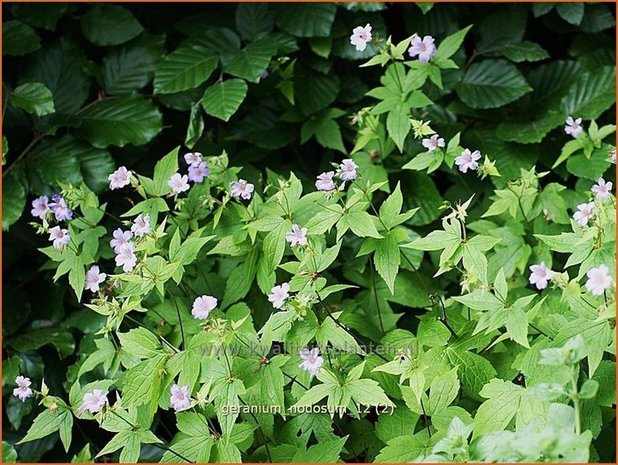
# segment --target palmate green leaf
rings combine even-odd
[[[433,60],[439,63],[451,57],[455,54],[462,44],[465,37],[468,32],[472,27],[472,25],[470,25],[445,38],[439,45],[435,54]]]
[[[231,52],[227,52],[221,57],[224,64],[224,71],[233,76],[246,79],[251,82],[258,82],[264,72],[267,68],[273,55],[276,53],[276,44],[268,38],[264,38],[248,45],[241,50]]]
[[[154,36],[149,34],[142,36],[134,41],[119,48],[114,49],[102,60],[103,78],[103,87],[108,95],[117,95],[128,94],[141,89],[151,82],[156,68],[164,53],[164,36]]]
[[[344,219],[347,223],[347,226],[351,229],[353,233],[360,237],[369,237],[380,238],[382,237],[375,227],[374,220],[375,217],[364,211],[356,210],[344,215],[339,221],[337,226],[339,231],[339,225]]]
[[[97,45],[103,46],[116,45],[122,44],[134,38],[142,32],[143,28],[128,9],[117,5],[107,4],[93,5],[82,18],[81,23],[81,27],[85,37],[91,42]]]
[[[139,429],[137,430],[126,430],[118,432],[109,442],[97,455],[97,457],[112,453],[122,448],[119,458],[119,463],[137,463],[140,455],[141,448],[141,444],[159,444],[163,442],[150,431]]]
[[[532,89],[516,66],[504,60],[484,60],[484,61],[472,64],[468,69],[462,81],[457,87],[457,93],[463,102],[473,108],[481,109],[496,108],[517,100]]]
[[[479,393],[484,386],[497,376],[496,371],[491,362],[482,356],[472,352],[448,347],[446,350],[446,355],[451,365],[457,367],[458,371],[458,376],[461,382],[463,390],[466,394],[475,400],[479,401],[483,400]]]
[[[395,282],[401,260],[397,236],[392,232],[386,232],[384,238],[379,240],[378,241],[374,256],[375,266],[378,273],[386,283],[390,291],[394,294]]]
[[[11,20],[2,23],[2,41],[3,45],[2,50],[3,55],[16,56],[22,56],[34,52],[40,48],[40,38],[30,26],[19,21]]]
[[[142,327],[133,329],[126,333],[117,333],[117,335],[123,348],[129,354],[134,355],[140,358],[148,358],[160,354],[162,349],[161,344],[157,337],[151,332],[145,328]]]
[[[326,442],[321,442],[308,448],[306,451],[302,449],[298,450],[291,461],[294,463],[334,463],[340,461],[340,455],[345,443],[349,436],[347,436]]]
[[[457,368],[453,368],[445,374],[438,376],[432,381],[427,402],[425,406],[428,415],[432,416],[444,410],[451,404],[458,394],[460,386],[457,374]]]
[[[81,114],[81,130],[84,136],[97,148],[104,148],[111,145],[123,147],[127,144],[142,145],[152,140],[162,130],[162,115],[155,105],[150,101],[140,96],[124,96],[104,99],[86,110]]]
[[[219,60],[218,56],[208,49],[204,47],[188,41],[182,44],[162,61],[157,67],[154,80],[154,90],[155,94],[166,94],[173,93],[195,88],[207,80],[217,67]]]
[[[12,93],[12,104],[15,106],[23,109],[38,116],[50,114],[55,112],[53,97],[51,91],[43,84],[36,82],[21,84]]]
[[[562,99],[561,106],[564,111],[568,114],[587,119],[593,119],[597,118],[605,111],[615,104],[616,97],[615,84],[615,68],[611,66],[606,66],[596,69],[592,72],[581,73],[569,90],[566,96]]]
[[[524,394],[524,389],[512,383],[498,379],[494,379],[489,383],[480,391],[480,395],[488,399],[479,408],[476,415],[474,425],[474,437],[484,434],[505,429],[517,413],[521,399]]]
[[[46,409],[37,416],[26,434],[17,444],[21,444],[43,438],[57,431],[61,432],[61,438],[66,451],[70,443],[70,435],[67,436],[67,431],[70,433],[70,429],[73,424],[73,417],[71,411],[63,404],[59,404],[57,410],[54,414],[50,409]]]
[[[273,11],[275,23],[281,29],[297,37],[326,37],[330,35],[337,8],[335,4],[322,3],[318,4],[303,3],[301,4],[296,4],[292,7],[286,4],[280,4],[273,7]],[[293,8],[293,14],[291,14],[291,8]]]
[[[223,301],[221,305],[224,308],[236,302],[246,296],[249,291],[254,280],[257,270],[257,263],[258,253],[257,249],[252,249],[243,263],[236,267],[232,272],[228,278]]]
[[[427,446],[419,439],[410,435],[403,435],[389,441],[385,447],[380,452],[374,461],[377,463],[404,463],[411,462],[418,458],[421,454],[427,451]]]
[[[150,405],[151,412],[155,410],[160,395],[162,371],[167,358],[165,355],[157,355],[143,361],[123,373],[119,381],[122,391],[124,402],[129,405],[139,406],[146,404]]]
[[[241,79],[231,79],[216,84],[206,89],[202,98],[202,105],[207,113],[224,121],[228,121],[231,116],[236,112],[245,98],[248,88],[246,82]]]

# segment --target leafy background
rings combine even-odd
[[[540,170],[550,170],[565,140],[562,125],[569,114],[604,123],[614,123],[615,87],[615,7],[608,4],[389,4],[223,4],[179,5],[105,4],[3,4],[3,289],[3,419],[5,439],[21,437],[34,416],[30,406],[14,399],[7,384],[16,375],[16,356],[34,379],[45,377],[52,390],[62,392],[74,375],[102,322],[98,316],[82,308],[64,282],[52,283],[52,273],[36,248],[46,243],[29,225],[29,202],[34,196],[56,192],[56,182],[85,183],[108,203],[108,212],[122,212],[127,200],[106,192],[108,174],[120,165],[147,174],[162,155],[179,144],[212,156],[226,149],[233,165],[242,166],[241,176],[258,183],[271,170],[284,175],[292,168],[305,185],[354,147],[354,133],[350,120],[355,112],[375,101],[363,94],[378,84],[379,68],[357,68],[376,51],[372,46],[360,54],[348,43],[352,27],[369,23],[381,38],[390,33],[396,41],[415,32],[440,39],[472,23],[462,51],[453,57],[461,69],[444,72],[443,89],[427,83],[427,93],[434,103],[416,116],[432,121],[432,127],[446,138],[462,131],[462,144],[490,154],[502,175],[490,184],[444,171],[435,176],[399,170],[421,147],[409,137],[402,152],[393,147],[354,154],[362,172],[375,181],[401,182],[406,208],[421,207],[411,223],[422,236],[435,227],[443,200],[456,200],[472,190],[482,199],[536,163]],[[594,164],[578,154],[552,171],[550,178],[570,188],[564,195],[576,199],[579,185],[595,179],[610,166],[606,158],[593,156]],[[427,306],[427,296],[413,285],[409,272],[402,272],[399,292],[390,304],[403,314],[397,325],[412,329],[415,313],[410,308]],[[18,447],[21,461],[67,460],[55,435]],[[79,422],[74,435],[93,436],[89,423]],[[613,448],[599,448],[602,461],[613,461]],[[615,436],[610,426],[595,441]],[[427,270],[426,285],[432,286]]]

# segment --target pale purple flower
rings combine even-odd
[[[48,205],[51,210],[54,214],[57,221],[70,220],[72,217],[72,211],[68,207],[65,200],[59,194],[55,194]]]
[[[122,166],[108,176],[109,182],[110,180],[109,186],[111,190],[119,189],[124,187],[130,184],[131,180],[132,172],[125,167],[126,166]]]
[[[566,120],[566,125],[564,128],[565,133],[572,136],[573,138],[577,138],[583,131],[583,127],[581,126],[582,118],[578,118],[575,120],[569,115]]]
[[[555,273],[551,269],[547,268],[543,261],[539,264],[533,265],[529,267],[531,274],[529,278],[529,283],[535,285],[538,290],[545,289]]]
[[[195,153],[187,153],[183,156],[186,162],[189,166],[199,165],[202,161],[202,154],[198,152],[193,152]]]
[[[131,272],[136,265],[137,259],[135,253],[133,243],[128,242],[119,246],[116,250],[117,254],[115,258],[116,265],[122,267],[124,272]]]
[[[365,50],[368,42],[372,41],[372,36],[371,32],[372,28],[370,24],[365,25],[367,26],[358,26],[353,29],[353,33],[350,37],[350,43],[355,46],[356,50],[361,52]]]
[[[84,395],[81,406],[81,410],[86,410],[92,413],[96,413],[100,411],[108,402],[107,393],[99,389],[95,389],[90,393]]]
[[[170,390],[171,395],[170,398],[170,403],[176,412],[184,411],[191,407],[190,390],[189,386],[187,385],[180,386],[174,383]]]
[[[472,152],[468,149],[464,149],[462,153],[455,159],[455,163],[459,168],[460,172],[466,173],[468,169],[475,170],[479,167],[477,162],[481,157],[480,151],[476,150]]]
[[[268,295],[268,299],[272,304],[274,308],[280,309],[283,305],[285,301],[289,296],[289,291],[290,287],[288,283],[283,283],[283,284],[276,286],[271,289],[271,294]]]
[[[113,231],[113,238],[110,242],[110,247],[117,253],[120,246],[129,242],[129,240],[133,237],[133,233],[130,231],[124,231],[120,228]]]
[[[85,279],[85,289],[87,289],[94,293],[98,292],[100,288],[100,284],[104,282],[107,276],[105,273],[100,272],[98,265],[93,265],[86,274]]]
[[[13,389],[13,396],[17,397],[24,403],[28,398],[33,396],[33,390],[29,387],[31,384],[30,378],[22,376],[17,376],[15,380],[15,384],[19,387]]]
[[[585,285],[587,290],[593,294],[598,296],[603,295],[606,290],[612,285],[612,278],[606,265],[601,265],[587,271],[586,276],[587,274],[588,279]]]
[[[191,182],[198,183],[202,183],[205,177],[207,177],[209,173],[209,168],[207,162],[203,161],[203,162],[189,166],[188,171],[188,178]]]
[[[168,181],[168,185],[171,187],[174,194],[179,194],[188,190],[190,187],[188,183],[188,175],[182,175],[179,173],[174,173]]]
[[[611,194],[611,190],[613,186],[613,182],[606,182],[603,178],[599,178],[596,184],[592,186],[591,190],[595,195],[595,200],[605,200],[610,198]]]
[[[307,245],[307,237],[306,237],[308,230],[307,228],[300,228],[298,224],[292,224],[292,231],[286,233],[286,239],[290,244],[291,247],[294,247],[298,245],[304,246]]]
[[[615,165],[616,163],[616,150],[617,149],[613,148],[608,152],[608,158],[609,158],[611,163]]]
[[[134,221],[133,226],[132,224],[131,230],[136,237],[141,237],[151,232],[152,231],[152,227],[150,223],[150,217],[147,215],[142,216],[141,213]]]
[[[316,188],[321,191],[332,191],[336,189],[336,185],[333,180],[335,173],[334,171],[325,172],[318,175],[315,184]]]
[[[250,183],[243,179],[239,179],[241,180],[230,182],[231,195],[236,198],[240,197],[245,200],[249,200],[251,197],[254,190],[254,185]]]
[[[208,295],[204,295],[195,299],[192,308],[191,314],[197,319],[202,320],[206,320],[209,316],[210,312],[216,307],[218,302],[216,298]]]
[[[415,34],[412,39],[410,48],[408,50],[409,55],[412,57],[418,56],[420,62],[425,63],[429,62],[430,58],[436,53],[436,47],[434,43],[435,41],[433,37],[428,35],[424,36],[421,40],[421,37]]]
[[[445,147],[445,141],[442,137],[441,139],[436,133],[429,138],[426,138],[422,140],[422,145],[429,151],[427,152],[432,152],[439,147],[441,148]]]
[[[594,202],[588,202],[590,203],[585,203],[577,206],[577,211],[574,213],[573,218],[581,227],[586,226],[594,214],[596,209]]]
[[[320,352],[318,346],[310,350],[306,348],[300,351],[300,357],[304,360],[299,366],[301,369],[310,373],[312,377],[318,374],[325,360],[320,356]]]
[[[341,180],[345,181],[349,181],[353,180],[357,178],[357,174],[356,170],[359,166],[351,159],[344,159],[338,169],[337,174]]]
[[[32,201],[32,208],[31,212],[32,216],[37,217],[41,219],[44,219],[46,215],[50,210],[48,204],[49,200],[48,197],[43,195],[39,197]]]
[[[50,235],[49,238],[50,241],[53,241],[53,247],[58,250],[62,250],[63,246],[70,242],[70,234],[67,229],[63,229],[58,226],[55,226],[49,230]]]

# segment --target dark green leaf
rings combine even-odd
[[[457,92],[462,101],[473,108],[497,108],[516,100],[532,89],[515,65],[503,60],[485,60],[479,63],[472,64],[468,69],[462,81],[457,88]]]
[[[3,55],[19,56],[28,54],[37,50],[40,48],[40,41],[39,37],[31,27],[19,21],[13,20],[2,23],[2,49]]]
[[[103,46],[116,45],[122,44],[134,38],[142,32],[143,28],[135,18],[131,12],[125,8],[117,5],[107,4],[99,4],[91,7],[86,14],[82,17],[81,26],[85,37],[91,42],[97,45]]]
[[[218,57],[205,47],[188,43],[185,43],[178,48],[164,59],[157,68],[155,75],[154,86],[155,93],[168,94],[195,88],[207,80],[218,65]]]
[[[297,37],[326,37],[330,35],[337,8],[335,4],[321,3],[297,3],[292,5],[286,4],[279,4],[274,7],[274,16],[276,25],[285,31]]]
[[[133,96],[109,98],[102,100],[95,105],[89,108],[81,114],[82,122],[81,129],[84,135],[95,147],[102,148],[113,145],[122,147],[127,144],[142,145],[153,139],[162,129],[161,113],[150,101],[142,97]]]
[[[222,120],[227,121],[238,109],[245,98],[248,88],[246,82],[240,79],[230,79],[216,84],[206,89],[202,98],[202,105],[207,113]]]

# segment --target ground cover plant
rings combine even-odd
[[[8,462],[339,462],[615,462],[615,9],[610,4],[191,4],[4,4],[3,9],[3,461]]]

